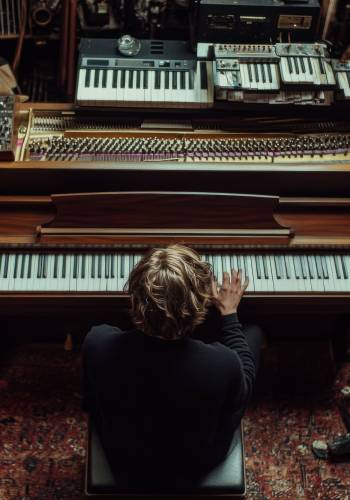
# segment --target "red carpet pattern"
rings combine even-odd
[[[23,345],[5,353],[0,362],[0,500],[76,500],[84,498],[83,483],[85,459],[86,417],[80,407],[80,361],[78,352],[65,352],[60,345]],[[337,434],[346,432],[336,405],[339,389],[350,382],[350,365],[344,365],[338,374],[333,390],[329,393],[319,386],[316,398],[283,395],[260,384],[254,401],[248,410],[244,421],[247,475],[247,499],[300,499],[345,500],[350,499],[349,463],[331,463],[315,458],[311,450],[312,442],[316,439],[332,440]]]

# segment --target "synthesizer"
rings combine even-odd
[[[325,45],[317,43],[311,44],[286,44],[278,43],[274,45],[264,44],[260,45],[222,44],[214,44],[214,77],[216,96],[218,100],[265,102],[276,104],[286,103],[305,104],[330,104],[333,100],[333,94],[337,87],[337,83],[331,59]]]
[[[15,96],[0,96],[0,160],[14,160],[14,112]]]
[[[213,106],[213,84],[212,61],[198,61],[195,55],[188,50],[187,41],[139,40],[139,49],[135,55],[122,54],[117,48],[117,41],[113,39],[81,39],[77,79],[76,102],[79,106],[138,107],[146,106],[159,107],[173,107],[204,108]]]

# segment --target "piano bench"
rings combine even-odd
[[[231,450],[224,460],[203,477],[190,480],[188,478],[179,480],[176,484],[171,484],[168,489],[153,487],[149,485],[145,487],[135,484],[135,488],[126,488],[118,484],[118,478],[112,473],[97,432],[91,418],[89,420],[88,439],[87,460],[85,480],[85,496],[97,499],[142,500],[147,499],[151,500],[155,499],[184,500],[190,499],[196,500],[232,499],[244,499],[246,486],[245,479],[245,464],[242,425],[235,431],[232,441]]]

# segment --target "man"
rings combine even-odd
[[[253,348],[253,355],[237,316],[237,308],[249,281],[242,283],[241,272],[224,273],[222,286],[218,288],[209,263],[202,261],[197,253],[185,246],[175,245],[162,249],[154,249],[137,264],[129,277],[129,291],[131,298],[131,313],[136,329],[124,332],[115,327],[104,325],[92,328],[85,340],[83,349],[86,385],[86,403],[97,425],[101,439],[109,460],[119,473],[145,479],[155,477],[165,479],[186,474],[193,475],[208,470],[224,458],[229,449],[233,432],[238,425],[252,392],[260,347],[261,333],[258,327],[251,327],[246,333]],[[220,341],[209,345],[190,337],[196,326],[203,322],[210,304],[214,304],[221,316]]]

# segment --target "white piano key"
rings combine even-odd
[[[331,65],[329,61],[323,60],[324,67],[326,72],[327,80],[328,84],[331,85],[335,85],[336,83],[334,73]]]
[[[321,77],[320,70],[318,62],[316,58],[311,58],[311,63],[313,70],[313,81],[315,85],[321,85]]]
[[[281,78],[284,83],[288,84],[293,82],[293,79],[289,69],[288,62],[286,57],[281,57],[280,62],[280,70]]]
[[[77,100],[85,100],[86,92],[85,82],[86,74],[86,69],[84,68],[79,70],[78,82],[77,89]]]
[[[124,100],[124,89],[121,85],[122,77],[122,70],[118,70],[117,74],[116,91],[116,100],[119,102],[123,102]]]

